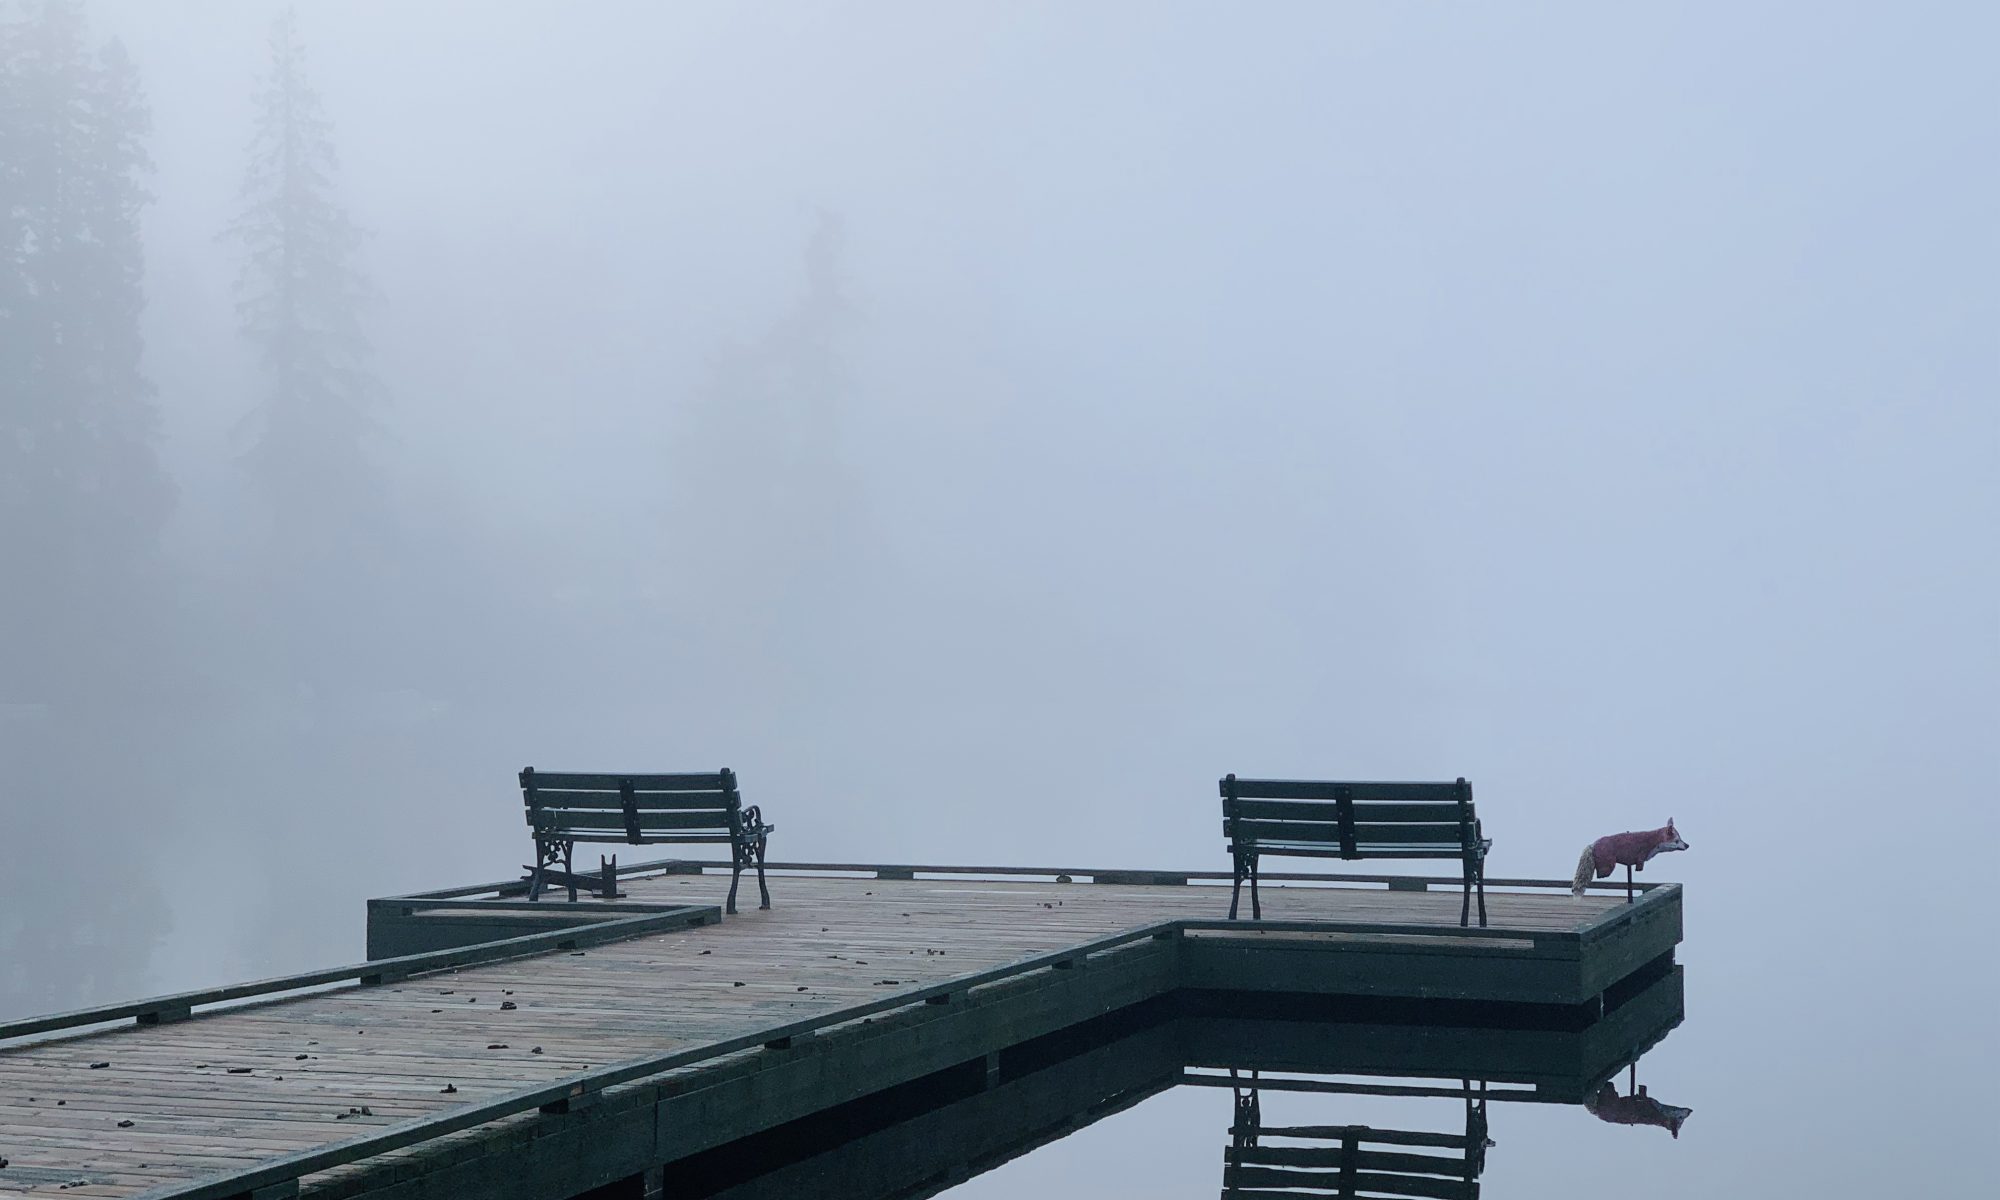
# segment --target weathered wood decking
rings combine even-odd
[[[130,1026],[0,1051],[0,1195],[130,1196],[297,1155],[641,1058],[735,1042],[734,1054],[646,1075],[628,1075],[606,1103],[566,1115],[523,1112],[303,1176],[307,1192],[440,1195],[478,1180],[464,1164],[483,1160],[493,1181],[538,1186],[497,1149],[540,1140],[546,1177],[579,1192],[623,1168],[587,1148],[622,1136],[635,1142],[620,1161],[656,1163],[848,1098],[1185,987],[1368,994],[1576,1005],[1679,941],[1679,889],[1662,889],[1634,907],[1613,895],[1489,893],[1490,929],[1459,930],[1456,892],[1271,886],[1263,930],[1163,927],[1163,922],[1210,922],[1227,911],[1226,888],[958,878],[783,877],[773,878],[774,907],[699,927],[365,987],[350,986],[148,1026]],[[465,922],[563,923],[582,908],[617,917],[648,906],[715,905],[727,876],[676,874],[629,879],[623,904],[543,904],[540,911],[423,900],[377,902],[387,941]],[[1162,931],[1090,960],[1091,970],[1038,970],[953,991],[951,981],[1147,926]],[[693,1129],[691,1097],[738,1115]],[[828,1027],[817,1048],[791,1045],[802,1024]],[[662,1106],[682,1098],[673,1122]]]

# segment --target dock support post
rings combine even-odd
[[[539,1112],[548,1115],[558,1115],[571,1113],[592,1105],[600,1098],[600,1092],[580,1084],[571,1087],[566,1095],[539,1106]]]

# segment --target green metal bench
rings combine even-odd
[[[763,909],[772,907],[764,874],[767,838],[776,827],[763,823],[758,806],[743,806],[734,771],[726,768],[716,773],[646,774],[548,772],[529,767],[519,773],[527,818],[535,839],[537,864],[530,868],[529,899],[536,900],[547,883],[568,887],[571,902],[576,900],[580,886],[604,897],[616,896],[616,859],[602,860],[600,876],[577,875],[573,870],[572,851],[576,842],[644,845],[679,843],[727,843],[731,849],[733,872],[725,912],[735,914],[738,885],[744,868],[755,866]]]
[[[1448,859],[1461,861],[1466,885],[1460,925],[1469,924],[1471,900],[1477,890],[1481,927],[1487,923],[1483,889],[1484,861],[1492,841],[1483,837],[1473,805],[1471,787],[1463,777],[1451,783],[1407,782],[1364,782],[1240,779],[1232,773],[1220,781],[1225,832],[1235,863],[1230,918],[1236,920],[1243,881],[1250,882],[1254,919],[1262,918],[1258,890],[1259,859],[1266,855],[1368,859]]]

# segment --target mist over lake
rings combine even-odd
[[[1911,1186],[1977,1194],[1985,1079],[2000,1059],[1982,848],[2000,834],[1987,780],[2000,717],[1999,102],[1989,62],[2000,15],[1973,3],[1491,7],[1009,3],[725,6],[446,0],[0,0],[0,813],[12,876],[0,919],[0,1020],[362,960],[369,898],[518,878],[534,859],[519,770],[738,771],[782,861],[1228,872],[1217,778],[1471,781],[1495,876],[1565,881],[1593,838],[1672,823],[1688,843],[1638,876],[1685,888],[1685,1020],[1643,1055],[1636,1082],[1693,1114],[1678,1131],[1616,1125],[1575,1104],[1496,1104],[1482,1182],[1490,1198],[1588,1186],[1658,1197],[1725,1187],[1860,1197]],[[1169,1088],[958,1185],[952,1196],[1211,1194],[1237,1117],[1227,1087]],[[1266,1101],[1274,1125],[1465,1129],[1462,1099],[1289,1092]]]

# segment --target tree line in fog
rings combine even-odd
[[[225,593],[227,611],[195,612],[198,589],[176,571],[163,543],[177,491],[162,460],[160,400],[147,374],[142,327],[148,297],[141,217],[152,196],[151,122],[144,83],[118,39],[94,39],[81,0],[52,0],[9,9],[0,34],[0,364],[5,390],[0,551],[10,568],[2,687],[15,705],[121,707],[185,695],[206,662],[225,661],[267,676],[311,683],[323,664],[356,665],[356,656],[301,652],[358,616],[353,600],[382,585],[395,533],[370,447],[385,395],[368,368],[359,234],[339,202],[332,125],[311,85],[297,24],[289,12],[274,26],[244,163],[240,208],[220,230],[215,249],[240,261],[236,316],[255,382],[239,444],[212,448],[233,465],[246,571]],[[233,638],[228,656],[200,654],[201,628]],[[337,583],[340,606],[314,602]],[[348,648],[365,658],[369,637]]]
[[[398,424],[426,401],[379,369],[368,335],[423,315],[397,312],[368,280],[366,220],[344,206],[336,117],[316,90],[304,32],[289,11],[270,28],[245,126],[203,134],[241,152],[236,204],[174,254],[216,255],[235,271],[232,356],[202,365],[196,388],[164,395],[149,373],[146,331],[226,318],[149,284],[145,228],[159,173],[146,80],[117,38],[92,27],[85,0],[0,0],[0,638],[0,763],[17,798],[5,818],[22,892],[70,897],[54,921],[23,905],[0,911],[0,1012],[23,1012],[133,992],[147,977],[147,950],[169,926],[162,870],[212,870],[203,853],[216,846],[300,846],[344,854],[382,835],[333,820],[363,791],[416,795],[464,783],[452,756],[490,731],[496,707],[558,708],[576,722],[636,694],[659,696],[663,658],[686,676],[714,663],[795,671],[801,614],[833,603],[839,527],[855,502],[825,462],[829,397],[843,386],[837,345],[851,315],[838,281],[839,226],[824,218],[807,256],[807,294],[761,334],[720,349],[669,418],[634,431],[661,463],[651,501],[557,545],[524,545],[474,518],[398,439]],[[531,495],[570,492],[594,470],[587,460],[508,465]],[[176,419],[171,402],[240,415],[223,434],[169,453],[168,430],[212,425]],[[240,938],[290,951],[299,931],[273,922]],[[259,864],[220,872],[249,885],[280,867]],[[339,868],[314,863],[310,879],[337,879]]]

